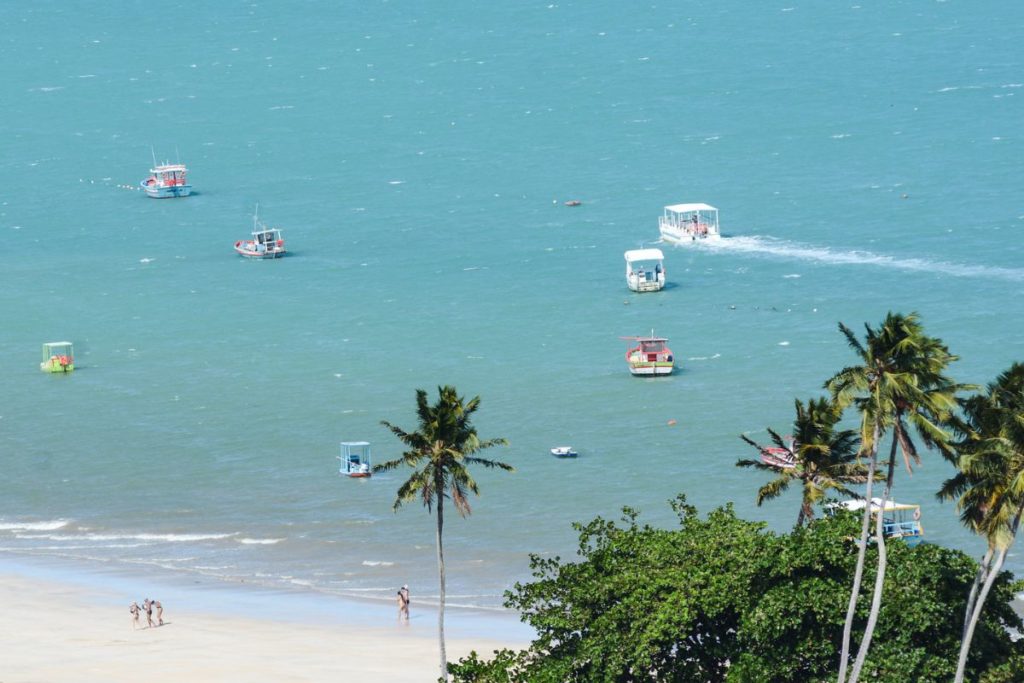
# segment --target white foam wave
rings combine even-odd
[[[395,562],[381,561],[376,561],[364,560],[361,565],[368,566],[393,566]]]
[[[242,538],[237,541],[242,544],[272,545],[280,542],[286,539],[283,538],[263,539]]]
[[[207,540],[216,540],[230,537],[236,534],[153,534],[149,533],[133,534],[120,534],[86,533],[84,534],[18,534],[19,538],[32,539],[43,539],[59,541],[94,541],[98,542],[119,541],[169,542],[193,542]]]
[[[860,250],[835,250],[830,248],[796,243],[765,236],[745,237],[731,237],[698,243],[698,247],[706,249],[769,255],[798,260],[844,265],[867,265],[919,272],[938,273],[960,277],[999,279],[1024,283],[1024,269],[981,265],[964,264],[920,258],[902,258]]]
[[[68,520],[59,519],[57,520],[35,522],[0,522],[0,531],[50,531],[62,528],[68,524]]]

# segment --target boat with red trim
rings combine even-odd
[[[154,168],[150,169],[150,176],[139,184],[150,198],[173,198],[190,196],[193,186],[187,182],[187,169],[185,165],[164,163],[160,165],[154,164]]]
[[[673,353],[667,344],[668,339],[654,336],[653,329],[651,335],[647,337],[623,337],[637,344],[627,350],[625,358],[631,374],[635,376],[661,376],[671,374],[675,369]]]

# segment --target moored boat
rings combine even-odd
[[[45,372],[52,373],[64,373],[71,372],[75,369],[73,345],[71,342],[64,341],[60,342],[54,342],[44,343],[42,347],[42,360],[40,364],[40,369]]]
[[[187,167],[182,164],[165,164],[159,165],[154,164],[154,168],[150,169],[150,176],[144,180],[140,184],[150,198],[166,198],[185,197],[191,194],[192,187],[187,180]]]
[[[665,286],[665,271],[663,262],[664,256],[660,249],[652,248],[625,251],[624,255],[626,263],[626,281],[630,290],[638,292],[659,291]]]
[[[665,206],[663,214],[659,219],[659,229],[662,239],[669,242],[679,243],[703,240],[716,240],[721,238],[719,226],[718,208],[700,202]]]
[[[790,469],[795,468],[795,460],[792,452],[786,448],[776,447],[764,447],[760,449],[760,455],[761,459],[764,464],[783,469]]]
[[[352,478],[368,478],[372,476],[370,449],[370,443],[363,441],[356,442],[340,442],[341,453],[339,458],[341,462],[340,473]]]
[[[574,458],[578,457],[578,453],[570,446],[558,446],[550,449],[551,454],[556,457],[563,458]]]
[[[658,376],[671,374],[674,369],[674,357],[672,351],[667,345],[668,339],[654,336],[653,331],[650,337],[627,337],[623,338],[637,343],[626,352],[626,361],[632,376]]]
[[[923,528],[920,522],[921,516],[920,505],[900,503],[887,499],[883,509],[879,498],[871,498],[871,514],[873,518],[882,510],[882,518],[883,534],[886,539],[901,539],[912,545],[918,543],[923,536]],[[832,503],[826,506],[826,511],[832,512],[841,508],[857,513],[862,513],[867,503],[863,498]]]
[[[268,227],[258,221],[258,206],[257,212],[254,216],[254,224],[250,239],[237,241],[234,246],[235,251],[246,258],[269,259],[285,256],[285,245],[280,229]]]

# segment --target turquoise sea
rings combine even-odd
[[[1009,1],[699,2],[249,2],[91,3],[72,1],[9,4],[4,10],[0,182],[0,312],[0,557],[148,575],[185,577],[387,600],[405,582],[421,602],[436,599],[433,519],[416,504],[391,512],[402,472],[356,481],[337,476],[339,441],[369,440],[378,462],[402,451],[380,420],[415,428],[414,391],[449,383],[484,400],[476,422],[481,436],[510,439],[489,455],[515,465],[516,474],[482,472],[471,518],[446,517],[449,603],[495,609],[505,588],[529,577],[528,553],[573,556],[573,523],[634,506],[652,523],[672,524],[668,500],[681,491],[704,511],[733,500],[738,513],[784,532],[797,518],[796,494],[755,507],[761,475],[733,466],[751,453],[738,437],[788,431],[795,399],[819,395],[823,380],[853,359],[836,325],[878,324],[889,310],[914,312],[962,358],[952,370],[960,381],[985,383],[1024,355],[1024,170],[1024,4]],[[703,201],[719,207],[725,238],[719,246],[665,247],[669,289],[639,296],[625,289],[623,251],[656,243],[663,205]],[[896,499],[923,504],[926,539],[981,555],[982,547],[932,495],[951,468],[928,453],[920,470],[898,476]],[[624,365],[625,337],[653,330],[669,338],[681,367],[670,379],[633,379]],[[196,193],[187,199],[152,201],[137,189],[155,157],[187,163]],[[231,246],[248,235],[257,202],[261,219],[282,229],[291,255],[279,261],[246,261]],[[42,342],[73,340],[78,368],[71,376],[48,376],[37,369]],[[566,443],[581,452],[576,461],[556,460],[547,449]],[[1019,551],[1009,567],[1024,575]]]

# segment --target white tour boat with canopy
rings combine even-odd
[[[356,442],[340,442],[341,452],[339,458],[341,462],[340,473],[353,478],[367,478],[372,475],[370,451],[370,443],[363,441]]]
[[[660,291],[665,285],[665,273],[663,261],[664,257],[660,249],[651,248],[626,251],[624,255],[626,263],[626,281],[630,290],[637,292]]]
[[[718,212],[717,208],[704,203],[690,203],[665,206],[663,214],[659,219],[659,228],[662,239],[676,243],[703,240],[715,240],[720,239]]]

